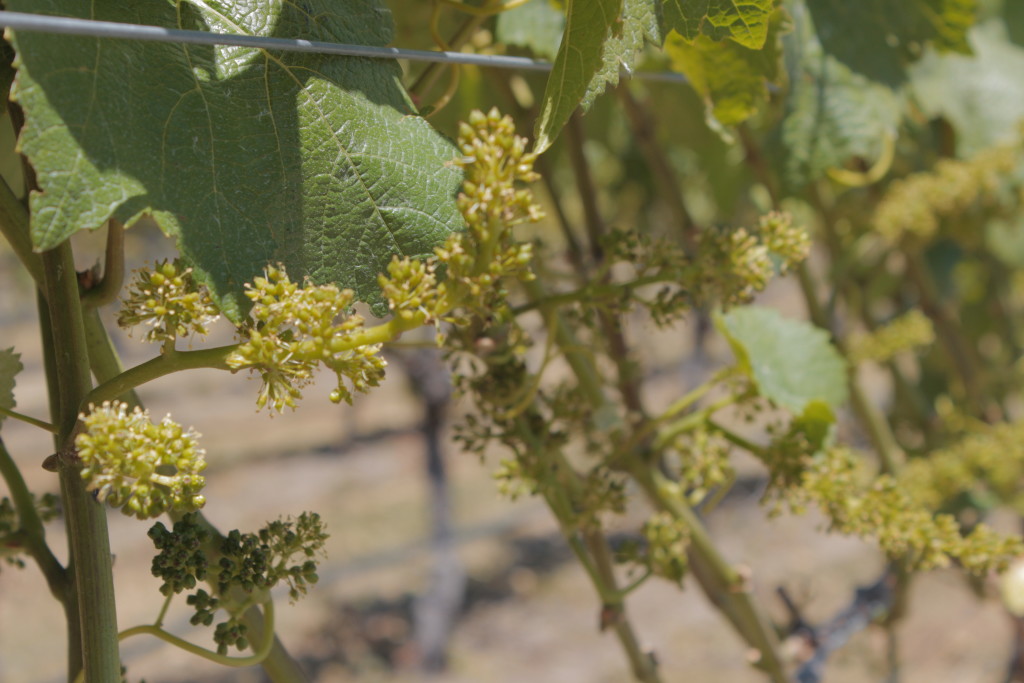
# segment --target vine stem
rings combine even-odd
[[[631,458],[625,468],[637,482],[654,506],[665,511],[689,528],[691,564],[704,592],[721,610],[744,639],[759,652],[757,666],[766,672],[775,683],[789,683],[778,652],[777,638],[771,625],[757,607],[745,580],[738,571],[727,563],[712,542],[695,511],[682,501],[681,495],[669,495],[678,486],[650,467],[647,458]],[[555,339],[595,412],[603,411],[607,405],[602,383],[592,363],[562,318],[553,312]],[[528,293],[533,299],[544,298],[543,286],[535,280],[524,284]],[[630,654],[630,640],[619,637]],[[566,463],[557,470],[575,472]]]
[[[51,594],[63,605],[67,606],[68,600],[69,579],[65,569],[56,558],[45,539],[45,528],[36,508],[32,497],[19,469],[0,437],[0,474],[7,485],[18,516],[19,528],[23,535],[25,549],[39,567],[44,576]]]
[[[668,479],[651,464],[674,437],[705,420],[712,412],[736,400],[730,396],[692,415],[688,415],[663,429],[650,444],[643,444],[644,438],[632,439],[636,445],[634,457],[628,459],[626,467],[654,505],[663,509],[685,525],[690,532],[691,565],[704,592],[732,622],[742,637],[760,652],[757,665],[777,683],[785,683],[788,679],[778,654],[778,642],[771,625],[758,610],[744,578],[726,562],[711,541],[695,511],[684,502],[678,485]],[[597,195],[583,153],[583,129],[577,113],[567,125],[570,155],[580,188],[592,257],[596,264],[604,260],[600,243],[604,227],[595,199]],[[619,387],[628,410],[640,418],[639,432],[652,422],[645,417],[636,380],[636,370],[630,366],[625,342],[618,318],[602,313],[602,328],[609,341],[611,355],[619,370]],[[692,252],[695,235],[691,219],[681,201],[674,208],[683,230],[686,246]],[[696,397],[686,396],[671,409],[682,411],[704,393],[698,390]],[[634,129],[646,131],[641,120],[634,118]],[[570,358],[570,364],[575,371],[585,358],[575,365]]]
[[[166,631],[158,624],[137,626],[121,631],[118,635],[119,642],[137,635],[152,635],[180,649],[213,662],[224,666],[238,668],[259,665],[266,659],[270,652],[274,641],[273,637],[267,637],[266,633],[272,633],[274,620],[273,603],[269,601],[264,604],[263,610],[265,622],[269,628],[264,634],[261,643],[252,655],[244,657],[234,657],[223,655],[190,642]],[[85,683],[84,675],[80,673],[75,679],[74,683]]]
[[[102,280],[97,285],[84,291],[82,295],[82,304],[84,308],[96,308],[112,302],[116,299],[123,285],[125,265],[124,248],[124,237],[125,227],[120,221],[111,217],[107,222],[107,236]]]
[[[77,278],[70,243],[66,242],[42,254],[46,299],[52,333],[54,369],[59,390],[56,421],[60,429],[58,466],[68,534],[72,591],[77,599],[81,644],[81,670],[88,681],[95,683],[120,680],[120,662],[117,637],[117,624],[110,547],[105,511],[86,489],[73,448],[79,406],[91,387],[89,363]],[[77,675],[74,662],[69,657],[69,670]]]
[[[774,683],[788,683],[789,679],[778,654],[778,639],[771,625],[758,609],[751,593],[749,579],[727,563],[714,545],[696,513],[683,500],[679,486],[654,469],[641,465],[636,466],[630,471],[653,505],[684,523],[690,532],[690,551],[692,568],[705,593],[719,606],[741,636],[758,651],[759,657],[754,665],[763,670]]]
[[[553,294],[548,294],[540,299],[533,299],[513,308],[513,313],[517,315],[534,309],[563,305],[578,302],[586,302],[591,303],[596,299],[616,297],[648,285],[669,282],[677,282],[681,276],[679,271],[644,276],[623,282],[608,282],[596,284],[589,284],[574,290]]]
[[[118,399],[139,386],[169,374],[185,370],[204,368],[235,371],[227,362],[228,357],[238,348],[237,343],[193,351],[176,351],[168,345],[160,355],[111,377],[89,392],[82,401],[80,409],[84,410],[90,405]],[[408,317],[396,316],[387,322],[350,334],[336,350],[343,351],[394,340],[406,331],[412,330],[425,324],[427,317],[425,313],[417,312]],[[96,333],[95,325],[89,325],[90,333]]]
[[[430,63],[407,90],[414,97],[422,97],[433,87],[445,65],[438,63]],[[455,35],[447,43],[451,50],[457,51],[470,38],[489,15],[469,15],[456,31]],[[496,4],[493,0],[488,5]],[[487,5],[478,9],[484,10]],[[440,7],[435,4],[435,8]]]
[[[39,428],[54,434],[58,433],[58,428],[54,425],[44,421],[15,411],[0,407],[0,415],[12,418]]]
[[[141,385],[172,373],[190,369],[207,368],[230,370],[226,358],[236,349],[238,345],[228,345],[193,351],[174,351],[162,354],[137,366],[131,368],[105,381],[85,395],[80,405],[80,410],[86,410],[90,404],[98,405],[105,401],[110,401],[118,399]]]
[[[141,625],[124,630],[118,635],[120,641],[136,635],[147,634],[152,635],[185,651],[221,665],[235,668],[252,666],[261,664],[268,656],[273,645],[274,611],[272,601],[267,601],[263,606],[264,623],[266,627],[259,645],[251,656],[239,657],[234,657],[223,655],[185,640],[166,631],[158,625]]]
[[[39,254],[34,251],[31,241],[29,216],[25,207],[5,181],[0,178],[0,232],[11,246],[16,255],[40,288],[44,290],[43,262]]]
[[[893,379],[896,398],[913,416],[927,443],[934,442],[935,429],[929,418],[929,407],[919,388],[907,379],[906,375],[894,360],[889,360],[885,365]],[[870,278],[870,270],[868,275],[858,277],[845,273],[840,277],[833,276],[837,294],[842,293],[851,309],[857,312],[868,331],[875,331],[879,325],[872,314],[870,303],[863,293],[866,289],[866,278]],[[837,230],[833,207],[826,199],[819,184],[810,184],[808,191],[810,202],[820,215],[830,257],[835,264],[841,264],[844,258],[844,248]],[[896,442],[886,445],[888,429],[879,431],[870,437],[874,445],[882,444],[880,459],[885,472],[894,474],[905,458],[901,448]],[[867,416],[872,412],[862,407],[855,407],[858,413]],[[862,401],[864,391],[857,391],[860,397],[853,397],[854,403]],[[873,419],[882,419],[877,410]],[[833,268],[838,271],[845,269],[840,265]],[[857,385],[851,381],[851,388]]]
[[[905,245],[901,250],[905,257],[906,272],[918,291],[921,309],[933,322],[937,332],[936,336],[960,380],[966,401],[972,414],[978,417],[984,418],[984,408],[979,379],[979,368],[981,364],[972,345],[964,338],[960,324],[944,302],[928,266],[919,250]]]
[[[577,497],[581,482],[579,476],[560,450],[549,448],[531,429],[529,420],[520,416],[516,422],[520,437],[545,459],[548,480],[542,488],[542,495],[555,517],[564,536],[586,572],[602,603],[602,629],[611,625],[628,659],[635,678],[643,683],[662,683],[654,657],[643,649],[625,613],[625,600],[627,593],[641,583],[637,582],[623,589],[618,588],[612,558],[606,540],[598,527],[591,520],[582,531],[578,530],[572,499]]]

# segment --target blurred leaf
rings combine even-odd
[[[547,149],[578,106],[588,108],[607,86],[618,84],[620,69],[631,69],[646,41],[661,44],[658,8],[659,0],[567,0],[566,26],[552,72],[548,79],[536,128],[536,151],[541,152]]]
[[[553,6],[549,0],[533,0],[512,10],[500,13],[496,19],[495,36],[496,40],[501,43],[527,48],[537,57],[554,59],[557,53],[565,23],[565,16]]]
[[[920,57],[926,44],[930,44],[943,51],[970,53],[966,33],[975,20],[976,0],[860,0],[856,3],[845,0],[806,0],[823,50],[857,73],[894,86],[905,80],[905,65]]]
[[[902,98],[887,86],[855,72],[823,49],[807,12],[794,5],[793,11],[794,31],[782,37],[792,85],[787,104],[787,114],[782,125],[782,139],[787,155],[785,172],[787,181],[797,187],[822,176],[828,168],[841,168],[850,158],[859,157],[871,164],[882,155],[888,137],[890,143],[894,140],[902,114]]]
[[[270,262],[283,262],[293,279],[351,287],[380,313],[386,309],[376,281],[394,253],[423,257],[463,223],[453,202],[461,174],[448,164],[456,148],[416,115],[400,83],[400,68],[395,62],[223,46],[216,48],[26,33],[14,35],[20,67],[15,93],[28,119],[20,143],[34,165],[42,191],[32,194],[33,240],[38,249],[51,248],[82,228],[97,228],[113,215],[127,224],[151,212],[231,319],[238,320],[249,307],[242,288]],[[90,6],[71,0],[10,0],[6,9],[180,28],[380,45],[391,41],[390,15],[378,0],[235,3],[219,0],[170,3],[134,0]]]
[[[1004,0],[1002,10],[1002,17],[1008,33],[1008,39],[1015,44],[1019,46],[1024,46],[1024,3],[1017,0]]]
[[[1024,117],[1024,48],[1008,40],[1006,25],[997,19],[979,24],[970,31],[970,42],[974,52],[973,56],[942,54],[931,51],[919,62],[911,67],[911,89],[922,110],[930,117],[945,117],[957,132],[957,154],[962,157],[970,157],[987,148],[1019,138]]]
[[[769,27],[769,21],[774,9],[774,0],[665,0],[664,11],[666,27],[673,29],[688,41],[693,42],[702,34],[714,41],[729,39],[749,49],[761,49],[765,44]]]
[[[826,332],[804,321],[784,319],[774,310],[757,306],[745,306],[716,317],[716,325],[730,343],[739,365],[751,378],[757,386],[760,395],[797,414],[803,413],[813,401],[821,401],[835,409],[845,402],[847,394],[846,363],[832,345]]]
[[[694,89],[704,98],[710,115],[721,125],[737,125],[755,114],[768,97],[767,82],[777,82],[779,75],[778,27],[782,21],[774,21],[770,37],[761,49],[751,49],[731,40],[715,41],[704,35],[699,35],[691,43],[674,31],[666,39],[665,48],[671,60],[673,69],[685,75]]]
[[[827,402],[820,400],[811,400],[806,405],[802,413],[792,419],[790,429],[804,434],[816,451],[821,451],[833,444],[835,433],[836,417],[834,412]]]
[[[16,403],[13,393],[15,385],[15,377],[23,368],[20,358],[20,354],[15,353],[13,347],[5,350],[0,350],[0,408],[11,410],[15,409]],[[0,425],[6,416],[0,413]]]
[[[996,219],[989,222],[985,229],[985,243],[988,251],[1001,261],[1012,268],[1024,269],[1024,215],[1019,215],[1009,219]]]

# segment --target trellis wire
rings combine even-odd
[[[536,71],[550,71],[553,67],[551,62],[515,56],[473,54],[448,51],[430,51],[388,47],[368,46],[296,39],[225,33],[218,33],[144,25],[4,11],[0,11],[0,26],[20,31],[183,44],[240,46],[261,49],[362,57],[377,59],[402,59],[423,62],[470,65],[497,68]],[[634,72],[624,69],[624,74],[633,78],[682,83],[687,82],[682,75],[669,72]]]

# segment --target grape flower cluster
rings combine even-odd
[[[301,396],[301,388],[310,382],[318,365],[325,366],[337,375],[338,383],[330,398],[332,402],[352,401],[352,391],[364,392],[377,385],[383,377],[386,362],[379,354],[380,344],[363,344],[354,336],[364,329],[364,318],[348,311],[354,299],[354,292],[331,285],[301,287],[290,280],[283,267],[267,267],[264,277],[256,277],[245,294],[254,304],[251,313],[252,322],[240,330],[246,338],[226,360],[232,370],[249,368],[259,372],[264,383],[256,403],[261,408],[268,405],[279,412],[286,407],[295,408],[295,400]]]
[[[939,230],[944,220],[963,213],[973,206],[991,203],[997,195],[1002,179],[1012,172],[1021,151],[1012,144],[986,149],[970,160],[941,159],[932,170],[913,174],[892,183],[877,208],[874,218],[875,231],[887,241],[894,244],[905,238],[912,238],[923,242],[933,237]]]
[[[152,518],[170,510],[196,510],[204,505],[205,499],[201,492],[206,480],[201,474],[206,467],[205,452],[198,444],[198,434],[190,428],[185,429],[166,416],[159,424],[151,422],[148,412],[117,401],[90,406],[89,413],[80,415],[85,429],[74,438],[78,456],[83,466],[81,475],[98,500],[120,509],[125,514],[142,519]]]
[[[150,342],[172,342],[176,338],[196,334],[205,337],[209,332],[209,327],[220,315],[205,287],[200,286],[193,277],[191,268],[184,267],[180,260],[157,262],[152,269],[143,269],[136,272],[135,277],[128,287],[128,296],[123,300],[117,323],[122,327],[129,328],[141,324],[152,326],[143,338]]]
[[[163,581],[160,591],[167,596],[196,588],[197,582],[208,577],[215,589],[215,594],[199,588],[187,596],[187,602],[195,611],[190,620],[193,625],[212,625],[218,611],[226,612],[226,619],[216,625],[213,636],[220,654],[226,654],[230,646],[242,650],[249,646],[246,625],[240,620],[248,607],[270,600],[265,592],[282,582],[287,583],[292,601],[304,596],[309,586],[318,580],[316,558],[322,554],[327,537],[320,517],[314,513],[302,513],[298,519],[277,520],[269,523],[256,533],[242,533],[235,529],[222,538],[212,541],[210,533],[193,514],[187,514],[169,530],[161,522],[150,528],[149,535],[159,552],[152,563],[152,574]]]

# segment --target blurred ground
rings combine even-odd
[[[271,518],[313,510],[322,514],[332,535],[320,582],[308,598],[293,606],[278,600],[279,634],[317,682],[423,680],[407,666],[413,658],[410,621],[411,600],[424,587],[429,570],[427,497],[421,439],[416,430],[422,410],[398,371],[381,388],[349,408],[328,403],[326,386],[311,387],[298,412],[273,418],[254,412],[255,382],[213,371],[199,371],[158,380],[140,393],[156,418],[172,410],[177,421],[201,430],[209,461],[206,515],[222,529],[253,530]],[[449,451],[459,552],[470,575],[467,604],[452,638],[450,672],[430,679],[439,683],[608,682],[629,680],[626,663],[612,635],[599,633],[597,599],[539,500],[501,500],[489,476],[495,464]],[[729,559],[752,567],[757,594],[780,623],[786,617],[774,588],[785,585],[811,620],[826,620],[848,603],[856,586],[875,581],[883,565],[879,554],[860,542],[824,534],[815,516],[767,520],[757,501],[757,468],[743,466],[752,483],[727,499],[708,521],[711,531]],[[1010,623],[995,600],[978,601],[958,574],[942,571],[922,577],[913,588],[909,616],[899,627],[902,682],[977,683],[1001,681],[1010,653]],[[652,580],[631,596],[627,608],[643,642],[655,650],[667,681],[744,683],[763,680],[745,664],[745,648],[693,584],[683,590]],[[47,683],[63,680],[64,620],[37,570],[31,565],[20,571],[5,566],[0,573],[0,682]],[[18,409],[33,416],[46,414],[30,294],[7,255],[0,254],[0,348],[16,347],[27,367],[17,380]],[[153,549],[145,533],[149,525],[112,513],[110,517],[121,628],[154,620],[162,599],[148,568]],[[144,636],[125,641],[123,652],[132,682],[144,677],[150,683],[261,681],[258,670],[227,671]],[[863,631],[829,662],[828,683],[881,681],[886,670],[886,641],[880,628]],[[655,406],[683,392],[701,370],[680,364],[686,336],[681,330],[645,350],[645,362],[671,369],[651,381],[649,400]],[[51,451],[47,435],[8,419],[2,434],[34,491],[56,490],[56,478],[37,465]],[[187,611],[177,604],[166,620],[172,630],[199,643],[210,644],[208,635],[187,626]],[[128,363],[138,363],[156,352],[137,340],[117,336]],[[50,529],[50,545],[64,557],[63,531],[59,522]],[[786,307],[790,300],[783,285],[768,297]]]

